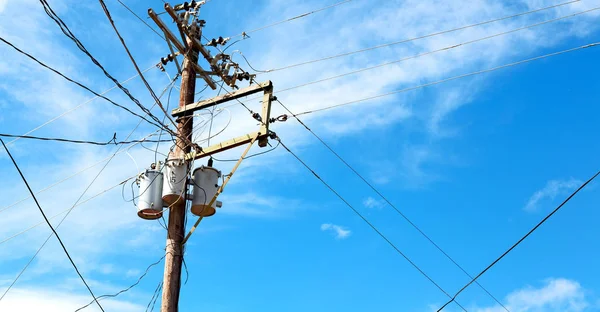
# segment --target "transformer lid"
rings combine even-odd
[[[195,175],[198,170],[204,171],[205,170],[211,170],[217,172],[217,173],[220,178],[222,172],[212,167],[204,166],[204,165],[202,166],[197,168],[193,171],[193,175]]]

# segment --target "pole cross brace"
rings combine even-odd
[[[216,193],[208,204],[207,206],[210,207],[214,204],[218,197],[223,191],[225,187],[233,175],[236,171],[254,143],[260,137],[260,133],[257,133],[255,137],[252,138],[244,152],[242,154],[240,158],[236,163],[232,170],[225,180],[222,185],[218,188]],[[185,244],[201,222],[204,217],[200,216],[194,225],[187,234],[182,242],[182,246]]]

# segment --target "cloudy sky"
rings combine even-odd
[[[597,170],[600,148],[596,141],[600,119],[598,66],[599,46],[301,116],[307,125],[472,276],[500,255]],[[205,220],[186,246],[186,265],[180,305],[182,311],[436,311],[448,298],[281,147],[244,162],[220,198],[224,205],[216,215]],[[271,79],[278,99],[296,113],[377,96],[585,45],[600,41],[600,1],[582,0],[529,14],[270,73],[263,71],[432,34],[564,3],[550,0],[473,1],[407,0],[354,0],[314,14],[256,32],[231,47],[232,57],[261,81]],[[132,199],[131,181],[120,184],[164,156],[171,146],[152,144],[102,147],[4,138],[39,200],[75,261],[96,295],[113,294],[136,282],[148,267],[163,257],[166,232],[158,222],[138,219]],[[480,278],[479,282],[510,311],[600,311],[600,291],[597,244],[599,183],[592,183],[510,254]],[[157,138],[157,128],[70,83],[0,41],[0,133],[94,140]],[[470,279],[295,120],[272,124],[279,137],[358,211],[449,294],[454,294]],[[58,28],[36,0],[0,0],[0,37],[87,86],[138,113],[143,114]],[[0,151],[0,293],[5,291],[51,233],[7,154]],[[0,302],[0,311],[74,311],[92,299],[53,236]],[[148,108],[153,103],[97,1],[48,1],[95,58]],[[332,1],[253,1],[211,0],[202,8],[206,38],[233,36],[336,3]],[[121,33],[154,90],[173,108],[178,99],[179,80],[170,88],[177,69],[171,62],[164,73],[153,66],[169,52],[165,42],[115,0],[105,0]],[[229,103],[219,108],[211,130],[206,112],[196,118],[195,138],[204,147],[210,131],[214,143],[257,130],[257,123],[240,104]],[[101,302],[107,311],[145,311],[161,281],[164,262],[159,262],[132,290]],[[487,312],[506,311],[477,285],[472,285],[456,299],[468,311]],[[162,12],[163,1],[121,0],[146,21],[148,7]],[[220,161],[240,157],[241,148],[218,155]],[[229,173],[233,162],[215,161],[216,168]],[[245,99],[251,110],[260,110],[259,98]],[[217,91],[199,92],[198,99],[213,97]],[[273,103],[273,116],[285,113],[279,104]],[[460,311],[458,305],[449,305],[445,311]],[[100,311],[93,304],[83,311]],[[198,79],[198,92],[205,85]]]

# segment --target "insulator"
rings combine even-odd
[[[218,43],[222,45],[224,44],[224,40],[223,37],[220,36],[218,39]]]
[[[167,64],[169,60],[167,58],[161,57],[161,59],[160,59],[162,64],[165,65]]]
[[[250,80],[250,74],[247,72],[246,71],[243,75],[243,78],[246,80]]]

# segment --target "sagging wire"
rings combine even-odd
[[[162,256],[159,260],[153,263],[148,266],[143,274],[139,277],[137,281],[128,287],[116,293],[107,295],[102,295],[97,297],[97,299],[108,298],[113,298],[119,296],[119,295],[128,291],[139,284],[143,278],[147,275],[149,271],[152,267],[157,265],[162,262],[162,260],[167,256]],[[90,303],[75,310],[75,312],[77,312],[86,308],[95,302],[91,301]]]
[[[169,91],[167,97],[167,106],[166,108],[167,112],[170,106],[170,102],[172,91],[176,81],[180,75],[180,73],[177,73],[174,78],[170,80],[172,82],[163,91],[161,95],[161,97],[163,96],[168,87]],[[155,163],[157,163],[157,157],[158,151],[160,144],[160,142],[158,142],[156,147],[155,154]],[[159,141],[161,137],[163,132],[161,128],[161,130],[159,133]],[[164,122],[166,118],[166,115],[162,120],[164,124]]]
[[[157,286],[146,308],[145,312],[149,312],[147,311],[151,308],[149,307],[152,306],[152,309],[149,311],[152,312],[154,309],[154,307],[159,296],[160,290],[161,290],[163,285],[163,281],[160,281]]]
[[[269,153],[273,151],[279,147],[281,143],[278,141],[277,145],[266,151],[261,152],[245,157],[244,160],[257,156],[262,155]],[[219,159],[212,157],[215,161],[224,162],[232,162],[240,160],[238,159]]]
[[[149,140],[145,139],[141,140],[117,141],[117,136],[115,132],[110,140],[104,142],[100,141],[76,140],[61,138],[40,137],[36,136],[22,135],[0,133],[0,137],[6,137],[24,139],[28,139],[46,141],[53,141],[67,143],[80,144],[84,144],[100,146],[117,145],[124,145],[136,143],[146,142],[153,143],[170,142],[170,140]]]
[[[250,68],[256,72],[263,73],[268,73],[273,71],[272,69],[268,70],[260,70],[255,68],[251,65],[249,61],[246,57],[242,52],[238,50],[234,50],[231,54],[232,58],[234,54],[234,53],[238,53],[245,61]]]
[[[230,125],[232,121],[232,114],[230,110],[226,109],[219,109],[219,112],[212,117],[211,116],[211,120],[212,120],[219,115],[224,111],[227,111],[228,113],[229,118],[227,123],[221,130],[211,136],[210,131],[209,129],[209,136],[206,138],[196,142],[197,143],[202,143],[207,142],[208,146],[210,143],[210,139],[214,138],[223,133]],[[203,133],[203,132],[196,136],[196,138]],[[212,116],[212,111],[211,114]]]

